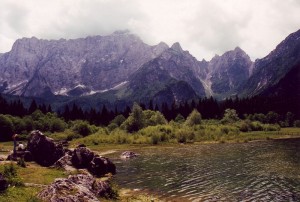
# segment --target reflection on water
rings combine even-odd
[[[280,140],[242,144],[220,144],[179,146],[176,148],[169,148],[147,149],[139,151],[142,154],[138,158],[125,161],[115,160],[117,166],[118,172],[116,176],[117,182],[123,187],[145,189],[157,193],[168,200],[177,199],[189,201],[300,201],[300,139]]]

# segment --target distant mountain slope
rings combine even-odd
[[[25,38],[16,41],[11,51],[0,56],[0,86],[4,93],[26,96],[42,96],[50,94],[63,95],[74,94],[75,89],[75,95],[90,94],[98,92],[102,92],[112,88],[127,80],[141,65],[161,54],[164,50],[168,48],[167,44],[161,43],[156,46],[150,46],[144,43],[136,36],[127,32],[116,32],[111,35],[88,37],[83,39],[67,40],[39,40],[35,38]]]
[[[283,97],[287,99],[292,97],[296,97],[300,98],[300,63],[299,63],[292,67],[292,68],[278,83],[274,85],[269,88],[265,89],[260,95],[267,96],[276,96]],[[299,108],[300,106],[300,99],[299,101]]]
[[[233,50],[225,53],[221,56],[216,56],[210,61],[208,66],[210,73],[211,88],[215,96],[219,95],[224,96],[224,94],[228,96],[236,94],[238,92],[238,88],[246,82],[250,76],[251,72],[252,64],[253,64],[248,55],[241,49],[238,47]]]
[[[66,40],[41,40],[34,38],[24,38],[16,41],[11,51],[0,55],[0,93],[43,99],[56,105],[75,102],[83,106],[121,105],[135,101],[147,103],[151,100],[157,103],[165,102],[170,103],[175,102],[179,103],[199,97],[210,96],[221,99],[235,95],[243,96],[268,95],[293,95],[294,91],[298,96],[299,77],[295,76],[300,62],[300,30],[288,36],[275,50],[265,57],[252,62],[247,54],[238,47],[219,56],[217,55],[210,61],[199,61],[188,52],[183,50],[178,42],[174,43],[171,47],[162,42],[154,46],[147,45],[139,37],[126,31],[118,31],[108,36],[96,36],[78,39]]]
[[[263,92],[267,89],[277,84],[296,64],[300,62],[300,29],[296,32],[291,34],[283,41],[277,46],[275,50],[273,50],[270,54],[263,58],[255,61],[253,73],[245,85],[241,86],[239,90],[240,90],[241,94],[245,96],[252,96],[257,95]]]

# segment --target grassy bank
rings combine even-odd
[[[27,167],[25,168],[17,166],[17,171],[19,178],[26,186],[11,186],[4,192],[0,194],[0,201],[11,202],[19,201],[22,202],[36,202],[40,201],[36,197],[37,193],[41,190],[44,185],[47,185],[53,182],[55,178],[67,177],[69,173],[65,173],[64,171],[50,168],[42,167],[34,163],[26,163]],[[220,133],[219,135],[220,139],[212,140],[210,136],[206,139],[202,136],[201,141],[188,142],[187,145],[194,144],[221,143],[228,143],[245,142],[261,140],[266,140],[282,138],[290,138],[299,137],[300,132],[300,128],[283,128],[279,131],[262,131],[240,132],[238,134],[230,133],[229,132],[234,129],[230,129],[226,135]],[[120,152],[126,150],[140,150],[144,148],[171,147],[178,147],[179,143],[176,141],[160,142],[154,145],[150,142],[149,144],[135,143],[125,143],[121,144],[109,143],[95,143],[97,135],[93,134],[82,138],[74,139],[71,143],[70,147],[72,147],[79,143],[85,143],[91,149],[103,154],[109,154],[113,152]],[[118,201],[161,201],[156,197],[140,191],[122,189],[122,186],[119,190],[120,197],[119,197]],[[0,145],[0,154],[4,155],[11,151],[13,146],[12,142],[2,142]],[[9,165],[10,162],[0,162],[0,172],[3,172],[5,165]],[[101,201],[108,201],[110,200],[101,199]],[[100,139],[105,139],[104,133],[102,138]],[[199,138],[196,134],[195,139]],[[185,146],[183,143],[179,146]],[[125,134],[129,136],[133,134]],[[198,130],[196,126],[195,130]],[[219,127],[221,130],[222,126]]]
[[[4,161],[0,163],[0,171],[2,174],[7,167],[11,166],[15,169],[16,173],[13,180],[19,182],[11,186],[5,191],[0,193],[0,201],[11,202],[44,202],[36,197],[39,192],[47,185],[51,184],[56,178],[62,178],[66,177],[72,173],[67,173],[62,170],[51,168],[43,167],[31,162],[26,164],[26,168],[18,166],[15,162]],[[148,202],[161,201],[156,198],[147,194],[126,189],[118,189],[119,197],[117,201],[131,202],[138,201],[144,202]],[[112,201],[102,197],[100,201]]]

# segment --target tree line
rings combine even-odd
[[[179,104],[174,102],[173,104],[163,103],[161,105],[155,104],[151,101],[148,103],[139,103],[139,105],[144,110],[148,109],[154,111],[160,111],[167,121],[174,120],[179,115],[185,118],[195,109],[200,112],[203,119],[221,119],[223,116],[226,109],[235,109],[239,117],[243,118],[251,114],[262,114],[266,115],[270,112],[274,115],[276,122],[285,121],[287,114],[292,120],[300,119],[300,115],[299,104],[293,99],[289,100],[289,98],[283,99],[279,97],[258,97],[246,98],[240,98],[238,97],[226,99],[222,101],[218,101],[212,97],[189,101]],[[123,115],[126,119],[132,111],[132,107],[126,106],[123,110],[119,110],[116,106],[114,109],[110,109],[103,105],[100,109],[92,108],[88,110],[84,110],[75,103],[65,106],[63,110],[56,112],[58,116],[67,121],[77,120],[79,119],[88,121],[90,124],[107,126],[113,119],[119,115]],[[8,102],[0,94],[0,114],[10,114],[8,115],[23,117],[31,114],[38,109],[44,114],[53,112],[51,105],[46,105],[44,104],[38,105],[34,99],[28,108],[24,107],[23,103],[19,100]],[[265,117],[265,122],[267,121]]]

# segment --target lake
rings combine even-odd
[[[169,201],[280,201],[300,201],[300,139],[287,139],[285,140],[275,140],[245,143],[223,144],[178,145],[178,147],[163,147],[147,148],[136,151],[141,154],[138,158],[126,160],[114,159],[117,169],[116,181],[121,187],[133,189],[140,189],[156,195]]]

